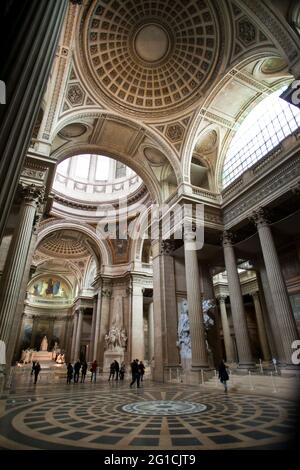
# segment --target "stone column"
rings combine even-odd
[[[75,356],[75,350],[76,336],[78,321],[78,312],[77,309],[74,313],[73,318],[73,323],[72,340],[70,354],[70,360],[73,361]]]
[[[266,306],[267,314],[268,320],[269,318],[270,328],[268,329],[269,339],[269,345],[273,344],[272,339],[274,340],[273,351],[272,350],[273,358],[277,359],[280,362],[284,363],[284,355],[282,342],[281,337],[278,333],[279,329],[277,319],[275,313],[274,305],[265,267],[261,263],[259,270],[259,275],[257,276],[258,282],[259,287],[263,293]]]
[[[132,288],[132,318],[131,325],[132,323],[131,336],[131,352],[132,356],[131,359],[135,359],[144,360],[144,332],[143,309],[143,286],[140,279],[133,277]]]
[[[293,352],[292,343],[299,337],[293,312],[290,302],[286,286],[281,269],[270,226],[269,225],[265,213],[262,208],[253,213],[252,219],[256,224],[260,240],[267,276],[274,305],[274,309],[278,324],[279,329],[278,333],[280,334],[282,341],[284,356],[284,360],[287,365],[292,366],[291,357]]]
[[[97,358],[99,345],[101,315],[101,289],[99,289],[98,294],[96,306],[95,319],[95,324],[94,329],[95,327],[94,336],[94,340],[92,356],[91,360],[93,361]]]
[[[93,361],[94,350],[95,338],[95,330],[96,314],[97,308],[98,296],[96,296],[94,297],[93,308],[92,321],[91,326],[90,339],[89,356],[87,360],[89,361]]]
[[[104,358],[104,354],[105,340],[104,342],[105,334],[109,332],[110,309],[111,300],[112,294],[111,285],[108,283],[104,283],[102,287],[100,299],[101,304],[100,327],[98,338],[97,356],[95,358],[100,366],[100,368],[103,368]]]
[[[12,327],[14,323],[17,307],[20,292],[29,249],[31,241],[33,227],[37,206],[41,199],[44,190],[33,185],[21,187],[21,192],[23,199],[21,206],[18,225],[14,232],[13,239],[11,243],[3,276],[1,280],[0,295],[0,337],[8,346],[12,333]],[[12,351],[15,345],[13,345]]]
[[[220,307],[221,319],[223,334],[225,349],[226,357],[226,361],[229,362],[234,362],[234,351],[230,330],[227,313],[226,309],[226,305],[225,301],[227,297],[226,295],[220,295],[218,298]]]
[[[267,337],[266,330],[262,313],[262,309],[261,306],[258,292],[256,292],[251,294],[253,299],[255,310],[259,338],[262,352],[263,358],[264,361],[268,361],[271,359],[270,354]]]
[[[239,367],[242,368],[248,368],[255,365],[252,356],[248,331],[246,317],[238,272],[236,262],[234,250],[232,243],[232,236],[228,232],[224,232],[223,239],[223,244],[225,264],[227,275],[230,300],[235,337],[237,346]]]
[[[74,359],[76,362],[79,358],[80,348],[81,337],[82,327],[83,316],[84,312],[84,308],[80,306],[78,314],[78,319],[77,326],[75,343],[74,354]]]
[[[21,3],[17,0],[10,0],[8,8],[2,7],[2,15],[0,21],[0,35],[1,49],[0,53],[1,73],[1,79],[6,83],[6,105],[1,106],[0,113],[0,152],[1,156],[0,169],[0,240],[2,236],[17,187],[21,171],[29,144],[33,127],[38,113],[45,88],[51,68],[65,14],[67,4],[66,0],[57,1],[53,0],[42,1],[38,0],[26,0]]]
[[[177,326],[178,318],[176,296],[175,274],[174,259],[173,254],[176,246],[172,240],[163,240],[160,245],[160,264],[162,284],[162,298],[161,298],[163,310],[163,314],[165,318],[166,339],[166,361],[165,365],[168,367],[179,367],[179,353],[177,345]]]
[[[186,279],[187,293],[188,307],[190,327],[191,345],[192,358],[191,365],[191,371],[198,372],[201,368],[205,368],[209,367],[207,349],[205,338],[205,332],[202,307],[202,298],[200,290],[200,280],[196,244],[196,237],[194,233],[190,232],[190,233],[185,234],[184,241],[185,263]]]
[[[164,286],[162,280],[162,272],[160,266],[161,261],[160,252],[160,241],[158,239],[152,241],[152,254],[153,276],[153,300],[154,322],[154,362],[153,379],[160,382],[164,382],[164,366],[166,355],[166,343],[165,339],[166,335],[165,328],[165,319],[163,313],[162,302]]]
[[[152,301],[149,305],[148,310],[148,322],[149,334],[148,338],[149,344],[149,360],[151,361],[154,356],[154,324],[153,307],[153,303]]]
[[[220,331],[221,329],[219,316],[217,307],[209,309],[208,314],[212,319],[214,323],[206,332],[208,344],[213,356],[214,366],[218,367],[222,358],[222,352]],[[201,263],[199,266],[199,270],[201,278],[201,282],[203,287],[203,300],[211,300],[216,306],[216,302],[213,284],[213,279],[209,265],[205,263]]]

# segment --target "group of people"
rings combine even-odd
[[[125,373],[126,369],[125,362],[123,361],[120,366],[117,360],[114,360],[110,365],[110,371],[108,381],[113,380],[119,380],[117,379],[123,380],[124,378]]]
[[[79,381],[80,373],[81,371],[81,383],[84,383],[85,381],[88,365],[86,361],[85,360],[81,362],[78,360],[74,365],[74,367],[69,361],[67,368],[67,384],[71,383],[73,378],[74,383],[78,383]],[[96,378],[97,370],[98,365],[96,360],[94,360],[92,364],[90,369],[91,375],[91,382],[96,382]]]
[[[131,366],[132,380],[130,384],[130,389],[136,381],[137,385],[137,388],[141,387],[140,386],[140,382],[144,381],[143,380],[144,375],[145,371],[145,367],[142,361],[139,361],[139,359],[136,359],[132,361]]]

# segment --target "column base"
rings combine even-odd
[[[244,362],[242,363],[238,363],[237,368],[237,369],[241,370],[256,369],[257,367],[255,363],[256,362]]]

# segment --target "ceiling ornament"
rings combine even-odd
[[[123,0],[98,0],[93,8],[86,12],[81,26],[80,37],[81,56],[85,75],[101,101],[108,101],[116,107],[144,115],[157,115],[172,110],[177,111],[190,105],[201,97],[216,66],[219,48],[219,29],[212,1],[205,0],[184,2],[180,0],[156,0],[151,2]]]

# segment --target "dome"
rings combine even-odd
[[[216,65],[219,46],[219,30],[214,9],[212,3],[204,0],[190,4],[181,0],[162,0],[148,3],[143,0],[129,1],[116,1],[98,0],[86,14],[81,32],[80,43],[86,76],[92,87],[102,99],[109,100],[109,104],[137,113],[154,115],[184,107],[199,99]]]

